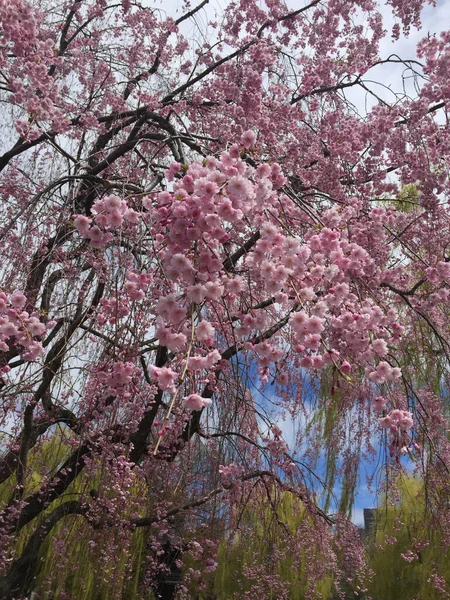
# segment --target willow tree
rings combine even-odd
[[[333,580],[339,577],[339,566],[336,560],[336,550],[338,554],[342,543],[337,534],[328,550],[317,535],[314,521],[296,496],[289,492],[280,493],[276,488],[268,488],[259,498],[255,497],[241,510],[235,513],[240,525],[234,528],[234,534],[220,543],[218,555],[218,565],[212,587],[218,600],[239,599],[251,594],[270,599],[303,600],[308,594],[328,600],[333,596]],[[316,579],[315,587],[310,591],[310,569],[316,570],[318,564],[321,568],[321,577]]]
[[[347,516],[362,456],[374,453],[374,433],[386,449],[385,486],[402,467],[402,456],[411,455],[427,481],[428,500],[445,545],[450,542],[448,507],[440,498],[449,491],[445,388],[448,389],[449,209],[448,34],[428,35],[417,46],[417,57],[385,54],[379,49],[389,35],[398,40],[419,27],[424,0],[311,0],[291,8],[282,0],[225,2],[211,7],[206,0],[194,6],[182,0],[170,15],[156,2],[0,0],[0,87],[3,153],[0,157],[1,597],[15,599],[56,586],[59,598],[83,594],[73,590],[74,543],[91,548],[95,577],[114,581],[113,559],[142,552],[147,559],[135,592],[145,597],[164,563],[165,544],[182,553],[195,552],[199,563],[191,574],[202,588],[204,574],[212,571],[218,554],[213,550],[224,531],[236,526],[235,508],[262,496],[267,488],[294,495],[314,524],[323,552],[330,552],[336,532],[347,544],[331,551],[337,574],[352,563],[359,573],[365,556]],[[411,77],[417,85],[379,96],[376,80],[384,68],[403,67],[401,82]],[[320,500],[323,483],[317,466],[324,451],[330,459],[325,486],[343,483],[346,491],[342,503]],[[323,576],[319,549],[308,568],[307,594],[313,597]],[[288,448],[281,426],[286,415],[297,423],[295,438]],[[301,557],[309,541],[297,536],[291,547]],[[365,108],[360,114],[348,95],[358,89]],[[56,437],[60,460],[42,450]],[[143,530],[144,544],[136,548],[134,532]],[[93,583],[77,576],[76,591]],[[127,593],[112,585],[112,598]],[[405,186],[416,186],[406,199]]]
[[[417,598],[424,600],[437,600],[446,596],[450,581],[449,554],[448,545],[440,529],[434,526],[434,517],[427,503],[427,497],[424,482],[410,476],[397,479],[395,498],[390,493],[377,510],[374,525],[368,536],[369,564],[376,574],[368,586],[371,597],[375,600],[389,597],[401,600],[411,600]]]

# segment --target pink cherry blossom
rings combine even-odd
[[[204,398],[197,394],[191,394],[183,399],[183,404],[186,409],[194,411],[199,411],[211,404],[211,399],[207,398]]]
[[[21,291],[17,290],[15,291],[14,291],[10,298],[10,302],[13,307],[17,309],[20,309],[24,307],[26,303],[26,297]]]

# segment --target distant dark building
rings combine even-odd
[[[376,513],[377,509],[373,508],[365,508],[364,510],[363,508],[364,518],[364,531],[366,535],[367,535],[374,531],[376,518]]]

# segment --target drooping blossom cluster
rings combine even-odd
[[[408,411],[397,409],[393,409],[387,413],[384,417],[380,419],[380,425],[384,428],[388,430],[389,440],[389,449],[392,457],[400,454],[404,454],[408,451],[408,447],[410,443],[410,437],[408,433],[412,428],[414,424],[413,415]],[[417,449],[420,447],[415,443]]]
[[[104,386],[103,391],[105,395],[118,395],[128,397],[132,396],[127,390],[127,386],[132,382],[136,369],[135,365],[130,362],[115,362],[112,366],[110,370],[106,371],[102,370],[97,372],[97,380]]]
[[[226,465],[220,465],[218,470],[221,480],[222,485],[226,488],[230,488],[239,478],[242,474],[242,467],[239,466],[233,463]]]
[[[8,80],[9,102],[13,105],[22,106],[32,119],[18,118],[15,125],[20,136],[33,141],[39,134],[39,128],[34,126],[34,122],[49,122],[55,131],[63,132],[67,131],[68,123],[59,105],[60,86],[53,74],[56,67],[61,65],[61,60],[57,55],[57,49],[53,38],[49,31],[42,31],[42,14],[28,3],[21,0],[1,0],[0,5],[0,21],[2,25],[1,37],[0,63],[2,67],[8,64]]]
[[[37,310],[30,313],[24,309],[27,302],[26,296],[20,290],[16,290],[10,294],[0,291],[0,351],[7,353],[12,347],[21,349],[21,358],[26,361],[33,361],[42,356],[45,352],[41,339],[55,324],[52,320],[44,323],[40,320],[42,316]],[[1,368],[1,373],[6,373],[10,370],[7,364]]]
[[[282,464],[281,461],[288,449],[287,445],[283,438],[283,433],[281,429],[277,426],[273,426],[272,431],[273,437],[268,437],[264,439],[268,450],[270,454],[275,460],[276,464]]]
[[[129,224],[136,225],[139,221],[139,214],[131,208],[128,207],[126,201],[115,195],[109,195],[95,202],[92,209],[93,219],[81,214],[73,214],[74,225],[78,232],[89,239],[93,248],[104,248],[113,238],[112,230],[120,229],[124,221]]]
[[[183,399],[183,404],[186,409],[194,411],[200,411],[205,408],[211,403],[211,399],[207,398],[204,398],[197,394],[191,394]]]
[[[156,200],[144,199],[143,205],[153,221],[155,230],[168,230],[167,246],[158,253],[166,277],[171,283],[170,291],[159,298],[156,308],[158,338],[175,352],[185,347],[187,338],[184,323],[190,304],[206,305],[220,301],[225,293],[233,301],[245,293],[241,276],[229,276],[216,256],[221,244],[233,241],[231,226],[244,215],[249,215],[256,226],[260,226],[260,238],[245,258],[245,265],[257,285],[262,285],[268,295],[275,294],[275,301],[282,306],[292,305],[292,298],[298,299],[303,308],[292,313],[290,319],[296,351],[303,355],[302,367],[318,370],[327,364],[340,365],[344,373],[350,373],[353,361],[366,364],[369,378],[376,383],[396,380],[400,375],[400,369],[378,359],[386,356],[389,338],[398,339],[399,331],[394,310],[386,315],[368,296],[360,305],[349,284],[353,277],[374,277],[378,268],[364,248],[344,238],[339,228],[344,219],[358,218],[358,205],[347,207],[341,214],[331,211],[323,217],[332,227],[325,227],[309,236],[303,243],[279,232],[274,224],[263,221],[263,213],[269,205],[275,215],[280,212],[278,203],[281,197],[284,212],[300,213],[288,198],[276,190],[285,182],[276,164],[250,168],[241,158],[236,144],[218,160],[211,156],[202,164],[193,162],[181,178],[174,182],[173,191],[158,193]],[[127,204],[117,196],[107,196],[93,207],[95,225],[91,225],[91,218],[81,215],[75,216],[75,227],[92,241],[95,247],[103,247],[127,216]],[[259,322],[250,313],[238,314],[233,334],[245,342],[250,342],[248,335]],[[279,352],[266,343],[264,361],[262,355],[264,345],[256,347],[262,369],[279,359]],[[196,339],[200,341],[213,340],[214,328],[206,319],[197,325]],[[142,300],[144,293],[137,281],[128,280],[124,288],[131,300]],[[189,359],[189,369],[211,368],[207,357],[194,356]],[[138,223],[139,214],[132,209],[133,223]],[[198,246],[194,254],[187,250],[194,243]]]

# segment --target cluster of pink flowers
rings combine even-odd
[[[205,369],[212,369],[221,359],[221,353],[216,349],[204,356],[193,356],[188,359],[188,366],[189,370],[194,371],[199,371]]]
[[[387,382],[391,382],[396,380],[400,378],[402,374],[400,368],[396,367],[392,367],[385,361],[380,361],[375,370],[374,370],[369,373],[368,377],[373,383],[380,384]]]
[[[118,196],[114,195],[109,195],[95,202],[92,209],[93,219],[81,214],[73,214],[74,225],[79,233],[90,240],[92,247],[97,248],[103,248],[114,238],[111,230],[115,230],[122,227],[124,221],[131,225],[137,225],[140,220],[140,214],[128,206],[126,201]]]
[[[124,285],[124,291],[130,300],[135,301],[142,300],[145,296],[145,291],[148,285],[151,283],[152,279],[151,275],[144,273],[138,273],[133,271],[129,271],[126,276],[126,281]]]
[[[353,199],[342,210],[330,209],[323,214],[325,226],[307,233],[303,241],[288,236],[264,216],[268,207],[276,215],[279,209],[280,187],[285,181],[277,164],[262,164],[254,169],[241,160],[240,151],[255,142],[255,134],[249,130],[241,137],[241,146],[234,144],[218,158],[210,156],[201,163],[194,163],[183,173],[179,163],[172,163],[168,171],[174,189],[150,195],[143,200],[145,215],[128,208],[124,200],[112,194],[94,203],[92,218],[74,214],[74,224],[79,232],[90,239],[94,247],[103,247],[111,238],[113,230],[121,227],[125,220],[133,224],[149,219],[154,223],[155,239],[159,244],[164,239],[158,254],[168,286],[155,303],[156,334],[160,342],[174,352],[185,351],[188,333],[186,318],[191,304],[204,305],[220,302],[225,295],[232,302],[248,292],[241,275],[224,275],[222,262],[217,258],[220,245],[230,240],[231,228],[251,213],[261,237],[244,257],[244,264],[256,286],[262,285],[268,294],[275,294],[275,300],[282,309],[292,297],[299,297],[302,308],[291,315],[289,322],[292,330],[294,348],[301,356],[301,366],[307,369],[320,369],[329,364],[337,365],[345,376],[351,374],[353,363],[365,366],[368,379],[376,384],[396,381],[401,375],[401,370],[382,360],[387,354],[388,343],[401,335],[403,328],[396,323],[397,314],[393,309],[385,313],[369,295],[361,301],[352,292],[352,281],[356,277],[368,280],[375,276],[377,267],[373,259],[361,245],[346,239],[342,225],[358,216],[359,202]],[[264,327],[264,314],[236,312],[233,335],[245,345],[254,331]],[[262,382],[269,380],[270,366],[280,359],[280,350],[261,345],[255,348]],[[139,275],[130,273],[123,290],[131,301],[144,299],[146,284]],[[205,355],[199,354],[189,359],[189,370],[194,371],[214,368],[219,359],[212,353]],[[196,328],[196,341],[213,346],[215,328],[205,317]],[[287,197],[283,196],[283,211],[304,217]],[[374,209],[378,221],[388,218],[385,210]],[[164,390],[173,389],[173,385],[162,378]],[[197,244],[195,253],[191,251],[193,242]],[[123,305],[124,315],[129,310]]]
[[[183,398],[183,406],[187,409],[193,411],[199,411],[205,408],[211,404],[211,399],[202,397],[200,395],[193,393]]]
[[[157,319],[156,328],[156,336],[161,344],[166,347],[173,352],[178,352],[182,351],[186,349],[187,337],[183,332],[176,331],[173,327],[165,327],[163,319]]]
[[[166,391],[172,394],[176,392],[176,383],[180,374],[168,367],[161,367],[159,368],[153,365],[149,366],[149,372],[152,378],[155,379],[158,386],[161,390]]]
[[[189,552],[192,558],[198,562],[198,568],[191,567],[187,570],[189,578],[195,581],[199,590],[201,591],[206,589],[206,584],[202,579],[203,575],[214,572],[218,566],[217,559],[218,558],[217,551],[219,542],[208,539],[203,539],[200,543],[196,541],[191,542],[189,546]]]
[[[393,432],[397,432],[400,430],[406,432],[412,428],[414,424],[413,418],[411,412],[398,409],[393,409],[384,417],[380,419],[380,423],[382,427],[392,430]]]
[[[274,425],[272,429],[273,438],[268,437],[264,438],[267,448],[272,456],[277,460],[281,459],[288,450],[288,448],[283,438],[283,432],[278,426]]]
[[[221,482],[224,487],[227,488],[231,487],[235,481],[241,477],[243,471],[242,467],[237,465],[231,462],[228,466],[219,465],[219,474],[221,478]]]
[[[209,156],[201,163],[193,163],[187,168],[173,162],[167,173],[173,189],[147,195],[142,201],[143,213],[135,212],[120,196],[108,195],[95,202],[91,216],[74,215],[74,227],[97,248],[102,248],[126,222],[131,225],[151,223],[161,272],[148,275],[128,270],[120,301],[118,294],[115,304],[105,298],[98,319],[111,322],[130,313],[129,302],[144,300],[149,283],[154,282],[157,293],[152,306],[156,338],[175,355],[172,365],[150,368],[150,373],[160,390],[173,394],[177,387],[179,354],[186,352],[191,326],[188,316],[197,305],[203,313],[195,328],[193,353],[187,360],[189,372],[196,377],[203,371],[209,371],[203,382],[220,366],[221,354],[214,346],[216,333],[216,311],[225,298],[232,317],[233,338],[242,349],[255,352],[261,383],[267,383],[272,375],[284,386],[287,380],[279,366],[284,354],[279,344],[267,340],[253,345],[254,335],[274,324],[264,311],[241,309],[249,295],[263,290],[265,297],[273,293],[276,304],[273,309],[275,320],[296,302],[296,308],[289,318],[293,350],[300,356],[299,365],[312,371],[334,364],[345,377],[353,374],[353,365],[365,367],[367,379],[375,385],[393,383],[401,377],[401,370],[385,361],[389,344],[402,335],[404,328],[397,323],[397,310],[380,308],[373,295],[357,296],[354,292],[354,281],[356,277],[370,284],[373,279],[395,280],[394,273],[382,270],[363,245],[348,239],[345,224],[358,222],[360,202],[353,198],[341,209],[333,208],[323,213],[323,225],[297,237],[291,236],[277,226],[276,221],[267,219],[267,209],[276,217],[282,199],[283,211],[304,222],[305,216],[280,189],[285,180],[277,163],[250,167],[241,157],[242,148],[250,148],[256,140],[255,133],[248,131],[243,134],[240,145],[233,144],[217,158]],[[224,270],[224,261],[220,259],[222,246],[232,240],[238,244],[245,217],[250,218],[258,229],[259,238],[242,258],[240,274]],[[201,410],[211,402],[195,392],[182,399],[183,407],[190,411]],[[382,226],[389,214],[385,209],[371,210],[374,224]],[[267,441],[274,455],[283,451],[281,442],[276,439]],[[441,277],[447,273],[446,266],[438,265],[435,270]],[[352,239],[358,239],[358,230]]]
[[[408,452],[408,447],[411,441],[410,435],[407,433],[414,427],[414,422],[412,413],[408,411],[399,409],[393,409],[385,416],[379,419],[380,426],[388,430],[389,438],[389,448],[391,457],[397,457]],[[412,444],[417,451],[421,447],[416,443]]]
[[[182,302],[182,299],[173,293],[170,293],[160,298],[156,305],[156,314],[162,319],[162,323],[177,326],[185,317],[187,312]]]
[[[27,300],[23,292],[17,290],[9,295],[0,290],[0,351],[7,352],[13,345],[22,347],[21,358],[27,361],[32,361],[46,353],[40,340],[48,330],[54,326],[55,322],[49,321],[45,324],[40,321],[41,315],[37,312],[30,313],[24,310]],[[4,373],[9,371],[9,367],[5,366],[1,372]]]
[[[409,550],[404,553],[401,553],[401,557],[406,561],[410,563],[414,561],[419,559],[419,555],[411,550]]]
[[[96,319],[99,326],[103,326],[107,323],[117,323],[117,321],[129,315],[130,311],[128,303],[124,301],[125,298],[116,297],[111,299],[105,298],[100,301],[100,309]]]
[[[112,324],[128,316],[134,303],[143,300],[148,294],[148,290],[152,280],[152,276],[147,273],[139,273],[133,270],[129,270],[126,274],[125,282],[118,293],[108,298],[102,298],[99,304],[100,308],[97,314],[97,322],[100,327],[108,323]]]
[[[62,60],[57,54],[54,40],[50,36],[50,32],[42,29],[42,14],[28,3],[22,0],[1,0],[0,5],[0,21],[2,25],[0,36],[0,63],[4,66],[8,64],[8,87],[11,92],[8,100],[12,104],[21,106],[31,118],[18,118],[15,123],[16,130],[24,139],[33,140],[42,132],[34,123],[50,122],[53,131],[60,132],[68,131],[69,123],[60,107],[60,89],[59,82],[53,75],[55,68],[61,66]]]
[[[136,366],[130,362],[123,362],[117,361],[107,370],[99,370],[96,374],[98,381],[105,386],[104,393],[105,396],[121,396],[126,398],[131,396],[131,395],[128,389],[129,384],[132,382],[133,376],[136,372]]]

